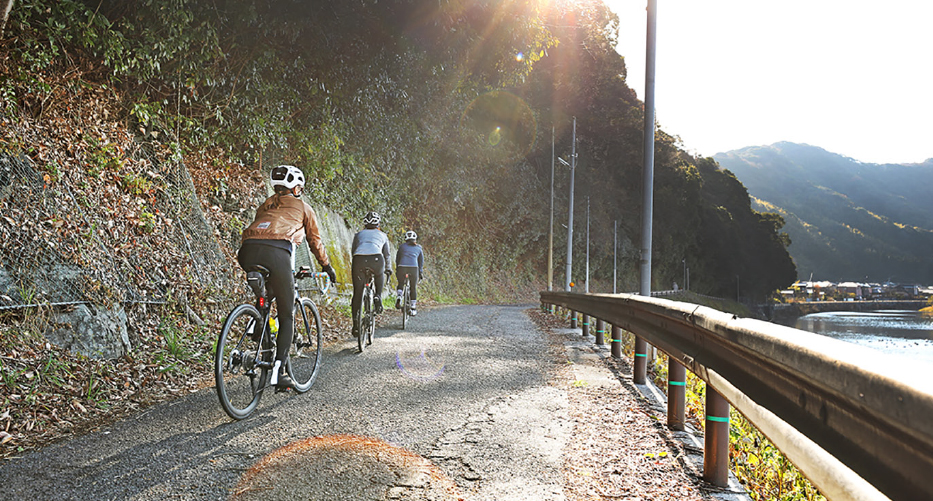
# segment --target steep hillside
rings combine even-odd
[[[419,233],[431,260],[433,283],[444,296],[495,298],[525,296],[543,286],[548,241],[549,183],[552,152],[568,158],[575,116],[577,145],[575,256],[584,254],[585,200],[592,201],[590,274],[595,285],[612,277],[612,256],[617,253],[622,291],[638,288],[643,109],[625,80],[625,61],[614,50],[618,21],[600,0],[540,2],[523,0],[422,3],[404,0],[351,2],[286,1],[269,4],[191,0],[167,10],[161,1],[38,0],[15,5],[4,42],[2,105],[13,121],[21,112],[42,118],[71,87],[113,89],[121,102],[111,118],[150,142],[163,142],[178,157],[208,159],[199,181],[209,192],[229,192],[227,161],[258,172],[282,161],[299,165],[311,181],[308,194],[354,224],[367,209],[385,213],[385,230],[395,239],[411,227]],[[784,283],[790,261],[779,234],[782,222],[753,212],[743,188],[717,167],[707,168],[680,149],[675,137],[658,130],[655,158],[654,288],[667,289],[681,276],[685,259],[698,292],[733,297],[739,276],[743,293],[762,298]],[[568,208],[569,173],[559,167],[555,175],[557,229]],[[244,223],[244,212],[227,212],[219,205],[229,233]],[[582,282],[584,259],[575,259],[572,280]],[[612,252],[614,222],[619,221],[619,250]],[[555,248],[567,247],[563,231],[556,231]],[[558,284],[564,254],[557,251]]]
[[[783,215],[792,243],[789,249],[797,264],[799,278],[806,279],[812,273],[815,278],[834,280],[861,280],[933,283],[933,263],[929,259],[933,246],[933,197],[928,193],[933,182],[933,158],[919,165],[866,164],[816,147],[785,142],[763,147],[752,147],[716,155],[715,159],[739,178],[756,200],[758,209]]]

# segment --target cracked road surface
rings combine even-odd
[[[349,339],[327,347],[320,374],[313,388],[304,395],[265,393],[255,414],[241,422],[230,421],[219,406],[213,387],[153,408],[97,431],[0,464],[0,499],[229,499],[387,499],[562,500],[561,453],[573,428],[566,393],[548,384],[548,372],[556,363],[548,353],[547,336],[536,328],[521,306],[457,306],[426,309],[402,331],[397,315],[378,330],[374,344],[361,355]]]

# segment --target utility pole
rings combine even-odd
[[[548,291],[552,291],[553,285],[553,247],[554,225],[554,196],[555,148],[555,127],[552,126],[552,151],[551,174],[550,208],[549,240],[548,257]]]
[[[586,279],[585,284],[585,293],[589,293],[589,258],[590,236],[590,216],[589,212],[590,206],[590,199],[588,195],[587,200],[587,206],[586,243],[586,258],[585,275]]]
[[[655,115],[655,76],[657,0],[648,0],[647,11],[645,104],[644,129],[643,164],[644,174],[642,220],[642,238],[639,294],[645,297],[651,297],[651,282],[653,203],[654,149]],[[635,343],[635,361],[632,381],[636,384],[645,384],[649,351],[647,341],[636,336]]]
[[[614,237],[613,260],[613,294],[617,294],[616,280],[617,282],[617,219],[614,222]]]
[[[568,227],[567,250],[566,276],[565,291],[571,291],[572,271],[572,260],[573,228],[574,180],[576,158],[575,143],[576,119],[574,116],[573,123],[573,140],[571,160],[571,172],[570,185],[569,206]]]

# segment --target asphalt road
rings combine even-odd
[[[58,444],[0,465],[0,499],[134,499],[227,499],[234,493],[242,494],[244,475],[277,449],[318,436],[346,435],[366,438],[369,442],[404,448],[442,472],[469,500],[561,500],[561,453],[571,431],[566,395],[547,384],[547,371],[555,362],[548,356],[545,335],[538,330],[523,311],[529,307],[483,306],[457,306],[422,310],[404,332],[394,320],[378,330],[374,344],[362,354],[357,353],[355,341],[347,340],[326,348],[321,372],[313,388],[304,395],[266,393],[252,417],[240,422],[230,420],[221,409],[213,388],[152,408],[99,431]],[[280,464],[272,478],[277,485],[290,486],[289,499],[443,499],[423,488],[426,480],[401,479],[397,469],[376,475],[377,465],[391,463],[383,453],[369,455],[368,463],[344,450],[322,458],[320,449],[315,463],[299,470]],[[267,485],[255,498],[273,499],[286,496]]]

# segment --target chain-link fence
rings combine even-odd
[[[0,310],[46,305],[61,306],[80,304],[112,305],[116,304],[184,302],[189,291],[235,292],[240,276],[228,271],[232,264],[219,247],[214,231],[205,219],[187,169],[179,162],[161,162],[142,144],[136,143],[136,151],[118,152],[101,147],[77,162],[64,162],[51,156],[40,165],[27,155],[0,154]]]

